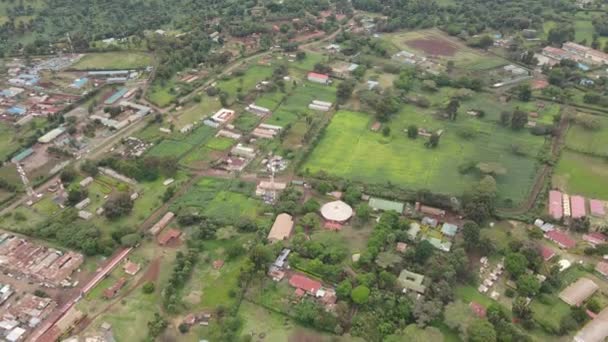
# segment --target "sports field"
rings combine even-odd
[[[153,61],[150,55],[140,52],[109,52],[105,53],[95,53],[87,54],[71,67],[72,68],[78,70],[97,70],[104,69],[108,70],[119,69],[134,69],[143,68],[152,65]]]
[[[598,121],[600,128],[595,130],[588,130],[577,124],[571,124],[567,133],[566,140],[566,144],[567,148],[582,153],[605,157],[608,156],[608,118],[599,116],[593,117]]]
[[[387,138],[369,129],[373,119],[370,115],[356,112],[340,111],[334,116],[323,137],[302,168],[313,172],[324,171],[333,175],[368,183],[391,183],[414,189],[427,189],[441,193],[458,194],[467,189],[480,178],[475,175],[461,175],[457,167],[465,162],[499,162],[507,169],[507,173],[496,177],[499,193],[503,199],[510,199],[517,202],[525,198],[533,182],[537,166],[535,158],[537,152],[544,142],[544,138],[533,136],[526,131],[514,132],[509,129],[500,127],[491,121],[492,113],[488,113],[488,119],[480,120],[462,116],[455,122],[441,121],[433,119],[430,114],[408,105],[390,121],[391,136]],[[437,149],[429,149],[423,145],[427,138],[419,137],[414,140],[407,138],[404,130],[411,124],[434,130],[443,129],[444,133]],[[530,154],[525,156],[517,156],[510,150],[513,143]],[[458,133],[463,130],[473,132],[474,138],[464,139]]]

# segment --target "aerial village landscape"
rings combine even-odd
[[[130,2],[92,1],[87,11],[81,5],[48,0],[25,0],[1,4],[0,128],[0,340],[53,342],[152,341],[551,341],[602,342],[608,338],[608,2],[599,0],[557,0],[544,7],[536,0],[515,0],[495,5],[473,0],[470,8],[450,0],[435,1],[403,10],[386,1],[191,2],[176,0],[136,7]]]

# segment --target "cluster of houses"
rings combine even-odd
[[[570,196],[557,190],[551,190],[549,193],[549,202],[548,204],[549,214],[553,219],[558,220],[570,218],[581,218],[589,215],[593,217],[602,218],[606,216],[606,202],[595,199],[591,199],[588,201],[589,205],[589,210],[587,210],[587,199],[581,196],[575,195]]]
[[[40,297],[30,293],[27,293],[14,302],[6,305],[0,317],[0,335],[4,341],[13,342],[22,341],[51,314],[57,305],[52,299]]]
[[[562,48],[557,48],[549,46],[545,47],[540,54],[535,54],[535,56],[539,62],[539,65],[547,65],[551,66],[556,64],[565,59],[573,60],[579,63],[579,67],[583,70],[588,70],[590,65],[608,65],[608,54],[595,49],[572,42],[567,42],[563,44]]]
[[[489,292],[494,284],[499,280],[504,271],[503,261],[499,262],[490,272],[491,267],[488,258],[484,256],[485,257],[480,258],[480,262],[481,266],[479,271],[480,279],[483,279],[482,283],[478,286],[478,291],[485,294]],[[493,290],[489,295],[492,299],[496,300],[499,298],[499,294],[497,291]]]

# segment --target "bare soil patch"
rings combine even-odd
[[[409,40],[405,42],[405,44],[415,49],[420,50],[424,52],[429,55],[442,56],[454,56],[458,49],[449,42],[445,40],[436,38],[422,38],[420,39]]]

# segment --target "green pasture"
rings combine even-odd
[[[223,137],[214,137],[207,142],[205,146],[210,149],[219,151],[223,151],[231,147],[235,142],[235,140],[229,138]]]
[[[213,155],[214,151],[208,148],[204,147],[199,147],[193,149],[181,158],[179,162],[181,166],[182,165],[187,167],[198,168],[204,167],[207,163],[214,160]]]
[[[559,331],[562,318],[571,315],[571,310],[569,306],[555,295],[551,295],[543,294],[543,304],[539,298],[532,301],[531,306],[534,320],[542,327],[550,331]]]
[[[562,152],[561,157],[554,172],[553,185],[558,187],[569,193],[578,194],[589,197],[608,200],[608,161],[604,158],[599,158],[565,150]]]
[[[600,128],[595,130],[586,129],[580,125],[576,124],[571,124],[566,135],[566,147],[571,150],[600,157],[608,157],[608,118],[599,116],[595,116],[595,119],[600,122]]]
[[[454,122],[434,119],[431,112],[407,105],[387,124],[392,130],[389,138],[368,129],[375,119],[370,115],[356,112],[340,111],[333,118],[324,135],[301,169],[313,172],[324,171],[329,174],[367,183],[391,183],[415,189],[428,189],[435,192],[455,194],[461,193],[479,180],[479,176],[459,174],[458,166],[466,162],[499,162],[507,169],[507,173],[496,177],[500,197],[518,202],[525,198],[533,183],[537,165],[535,157],[537,152],[544,143],[544,139],[533,136],[525,130],[515,132],[507,128],[499,127],[493,120],[498,113],[488,112],[483,120],[469,117],[465,114],[470,105],[465,102],[461,107],[459,119]],[[405,131],[410,124],[432,130],[444,129],[438,148],[432,150],[424,146],[426,138],[421,136],[414,140],[407,138]],[[515,155],[511,150],[511,144],[516,144],[529,154],[524,156]],[[467,139],[460,137],[462,131],[471,133],[474,137]]]
[[[261,118],[257,116],[248,112],[242,112],[236,119],[233,124],[237,129],[243,132],[249,132],[253,130],[258,124]]]
[[[272,75],[273,69],[269,67],[257,65],[254,65],[245,71],[243,76],[236,76],[234,75],[227,79],[219,81],[217,87],[229,94],[231,98],[234,98],[240,88],[241,93],[245,94],[254,89],[257,83],[266,79]]]
[[[336,98],[336,88],[333,86],[325,86],[309,82],[305,82],[292,90],[291,94],[290,94],[265,122],[269,124],[284,126],[297,120],[303,113],[309,113],[312,115],[322,115],[321,112],[316,112],[308,109],[308,105],[314,100],[320,100],[334,103]]]
[[[177,135],[174,139],[187,144],[191,146],[197,146],[202,144],[214,136],[216,132],[215,128],[204,125],[200,125],[186,134],[181,134]]]
[[[106,70],[125,69],[133,69],[144,68],[153,64],[153,58],[148,54],[141,52],[134,52],[120,51],[118,52],[92,53],[86,55],[73,65],[71,68],[78,70],[98,70],[102,69]]]
[[[179,113],[173,115],[177,117],[175,123],[178,129],[190,124],[201,121],[203,118],[208,117],[212,115],[222,107],[218,99],[213,97],[209,97],[205,95],[202,98],[201,102],[192,105],[184,109]]]
[[[147,156],[160,157],[179,157],[188,151],[193,146],[184,142],[174,140],[170,139],[166,139],[154,146],[146,153]]]

